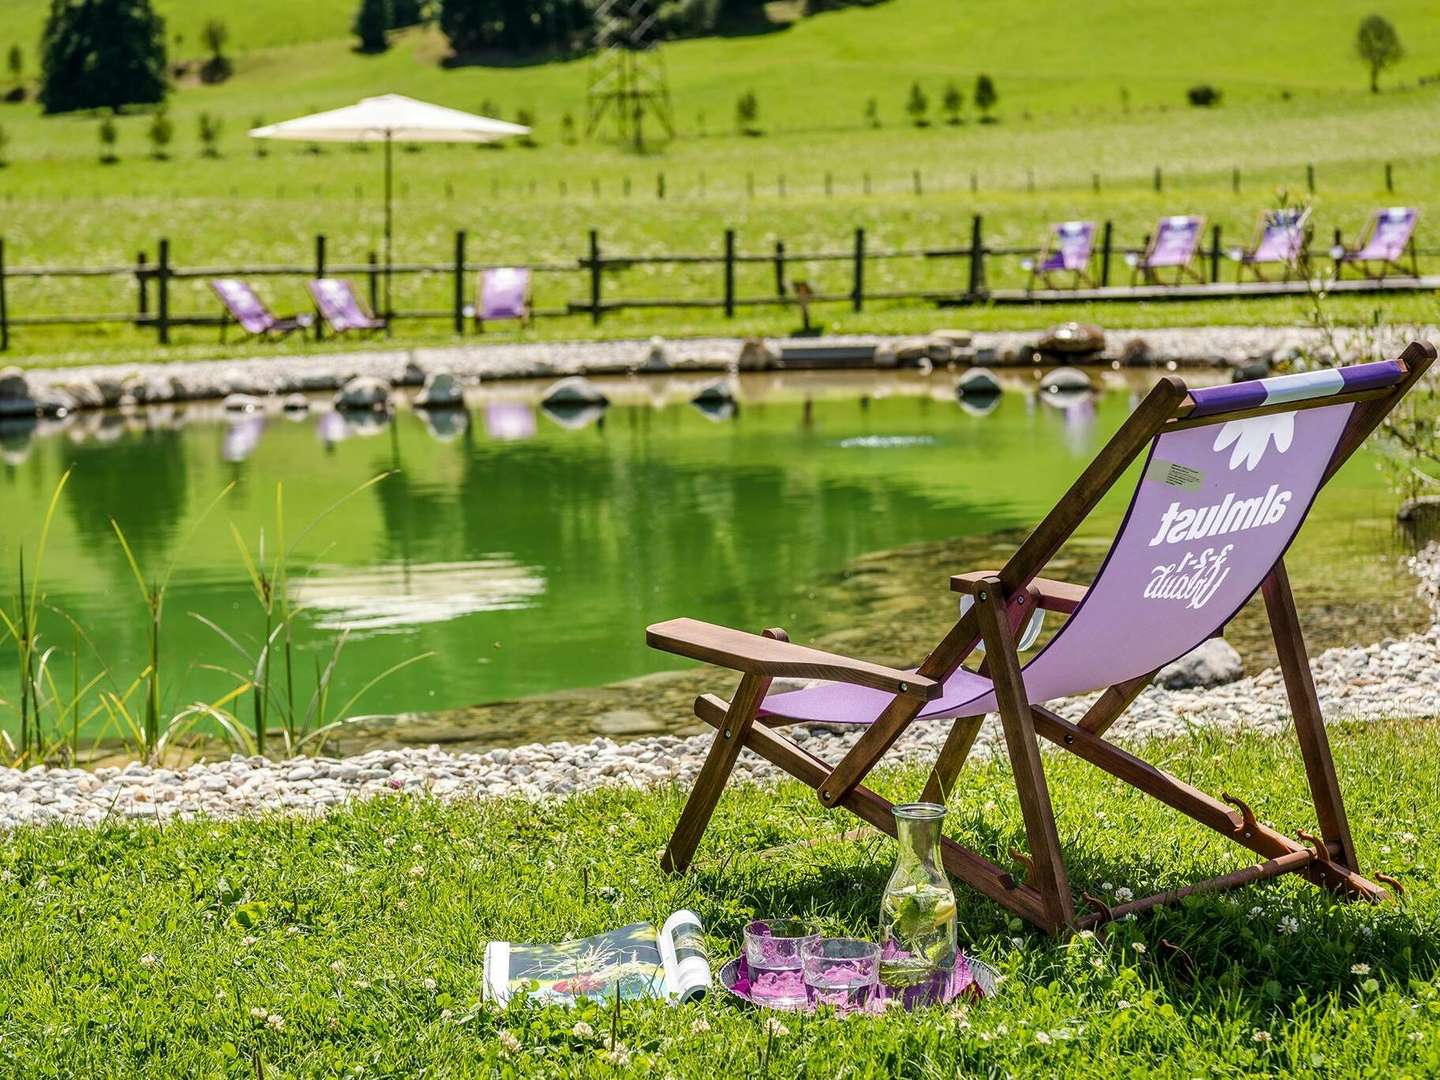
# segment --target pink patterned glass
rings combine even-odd
[[[755,920],[746,926],[744,933],[745,956],[749,972],[751,998],[755,1003],[777,1009],[798,1009],[806,1006],[807,998],[802,969],[802,948],[819,940],[819,934],[801,920]]]

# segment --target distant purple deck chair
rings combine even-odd
[[[1407,269],[1399,263],[1408,249],[1410,257],[1409,275],[1419,277],[1418,266],[1413,236],[1419,217],[1418,208],[1397,207],[1373,211],[1368,222],[1361,242],[1352,249],[1337,245],[1331,252],[1335,262],[1335,275],[1338,280],[1345,265],[1357,266],[1364,276],[1377,280],[1383,279],[1391,269],[1405,275]]]
[[[1021,266],[1030,273],[1026,291],[1032,291],[1037,277],[1049,288],[1055,288],[1051,275],[1059,273],[1072,274],[1072,287],[1078,288],[1082,284],[1093,286],[1094,282],[1089,272],[1096,227],[1093,221],[1068,221],[1051,225],[1044,248],[1038,260],[1022,260]]]
[[[528,268],[506,268],[485,269],[480,275],[475,320],[476,329],[483,329],[484,322],[492,320],[515,319],[526,325],[530,320],[530,300],[531,274]]]
[[[1248,268],[1258,280],[1267,280],[1264,267],[1279,267],[1282,271],[1282,280],[1289,280],[1293,271],[1297,270],[1310,240],[1310,208],[1289,208],[1266,212],[1261,216],[1254,241],[1249,248],[1232,250],[1229,255],[1237,264],[1237,282],[1241,281]]]
[[[228,324],[233,321],[252,336],[270,339],[278,339],[312,324],[308,314],[282,318],[273,314],[247,282],[230,277],[210,280],[210,286],[225,309],[220,326],[221,341],[225,341]]]
[[[1176,215],[1160,219],[1143,252],[1126,256],[1126,260],[1132,267],[1131,286],[1139,279],[1148,284],[1163,284],[1157,271],[1174,268],[1175,274],[1173,284],[1181,284],[1187,275],[1194,278],[1197,283],[1204,283],[1204,278],[1192,265],[1203,235],[1205,217],[1196,215]]]
[[[732,700],[702,695],[695,713],[719,731],[662,861],[672,871],[687,868],[741,748],[748,748],[815,789],[822,805],[845,808],[893,836],[892,805],[862,783],[896,740],[917,719],[951,724],[923,792],[925,802],[943,802],[954,786],[987,712],[999,712],[1030,852],[1014,851],[1008,868],[947,838],[941,848],[948,872],[1045,930],[1092,926],[1199,891],[1230,888],[1293,872],[1348,898],[1382,899],[1386,892],[1360,874],[1283,558],[1320,490],[1429,367],[1437,354],[1433,346],[1415,342],[1397,359],[1191,390],[1173,376],[1163,377],[1002,569],[954,576],[950,587],[963,595],[959,619],[915,670],[897,670],[789,643],[781,629],[756,635],[687,618],[649,626],[646,639],[653,647],[742,673]],[[1247,801],[1228,792],[1215,799],[1102,737],[1163,667],[1219,633],[1257,591],[1263,593],[1308,777],[1318,837],[1301,831],[1301,843],[1259,822]],[[1112,906],[1082,893],[1091,912],[1076,915],[1036,737],[1044,738],[1247,848],[1264,861],[1196,885]],[[1088,588],[1047,579],[1040,573],[1136,459],[1144,460],[1130,504],[1097,575]],[[822,760],[782,731],[798,721],[860,725],[865,729],[838,763]],[[1019,655],[1043,610],[1069,618],[1023,667]],[[1045,707],[1046,701],[1101,690],[1078,724]],[[812,688],[771,694],[771,680],[780,677],[831,680]],[[972,670],[961,665],[984,645],[984,661]]]
[[[387,320],[376,316],[362,303],[351,282],[347,279],[331,278],[317,278],[308,282],[307,287],[318,312],[334,334],[350,332],[374,332],[387,328]]]

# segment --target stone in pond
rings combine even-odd
[[[449,372],[432,372],[426,376],[424,384],[414,399],[414,405],[423,408],[454,408],[464,405],[464,393],[459,381]]]
[[[1001,393],[1001,384],[994,372],[985,367],[971,367],[961,374],[956,383],[956,394],[963,397],[991,397]]]
[[[748,338],[742,342],[736,363],[737,369],[750,370],[767,370],[777,367],[779,363],[778,353],[761,338]]]
[[[1038,351],[1050,355],[1087,355],[1102,352],[1105,346],[1104,331],[1097,325],[1069,321],[1050,328],[1037,343]]]
[[[931,338],[943,343],[954,349],[963,349],[968,348],[972,345],[973,335],[968,331],[956,329],[938,329],[931,332]]]
[[[1148,341],[1140,336],[1127,341],[1122,349],[1120,360],[1123,365],[1129,367],[1149,367],[1155,363],[1154,353]]]
[[[373,376],[359,375],[347,381],[335,395],[333,404],[338,411],[359,411],[384,412],[389,410],[391,403],[391,389],[389,383],[382,379]]]
[[[589,405],[608,405],[609,399],[605,394],[583,377],[579,376],[572,376],[560,380],[551,386],[542,397],[542,404],[549,406],[562,408]]]
[[[720,380],[705,385],[691,400],[696,404],[718,404],[732,402],[736,399],[733,389],[728,382]]]
[[[1239,653],[1222,638],[1212,638],[1172,663],[1160,669],[1154,680],[1155,684],[1169,690],[1211,687],[1235,681],[1244,675],[1243,663]]]
[[[36,404],[30,391],[27,378],[23,370],[17,367],[11,366],[0,370],[0,415],[9,416],[33,416],[36,411]]]

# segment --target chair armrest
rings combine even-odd
[[[1076,609],[1088,591],[1087,587],[1036,576],[1028,585],[1036,592],[1038,605],[1041,609],[1070,614]],[[982,581],[996,575],[998,571],[986,570],[951,576],[951,591],[973,595]]]
[[[646,631],[646,642],[653,648],[745,673],[775,677],[813,678],[842,682],[927,701],[940,697],[944,684],[919,675],[689,618],[681,618],[651,625]]]

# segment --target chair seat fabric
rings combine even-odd
[[[814,688],[773,695],[765,698],[760,717],[782,717],[791,720],[851,724],[868,724],[873,722],[893,699],[893,694],[847,684],[829,683]],[[946,682],[944,696],[926,704],[918,716],[922,719],[981,715],[996,708],[991,680],[961,668]]]

